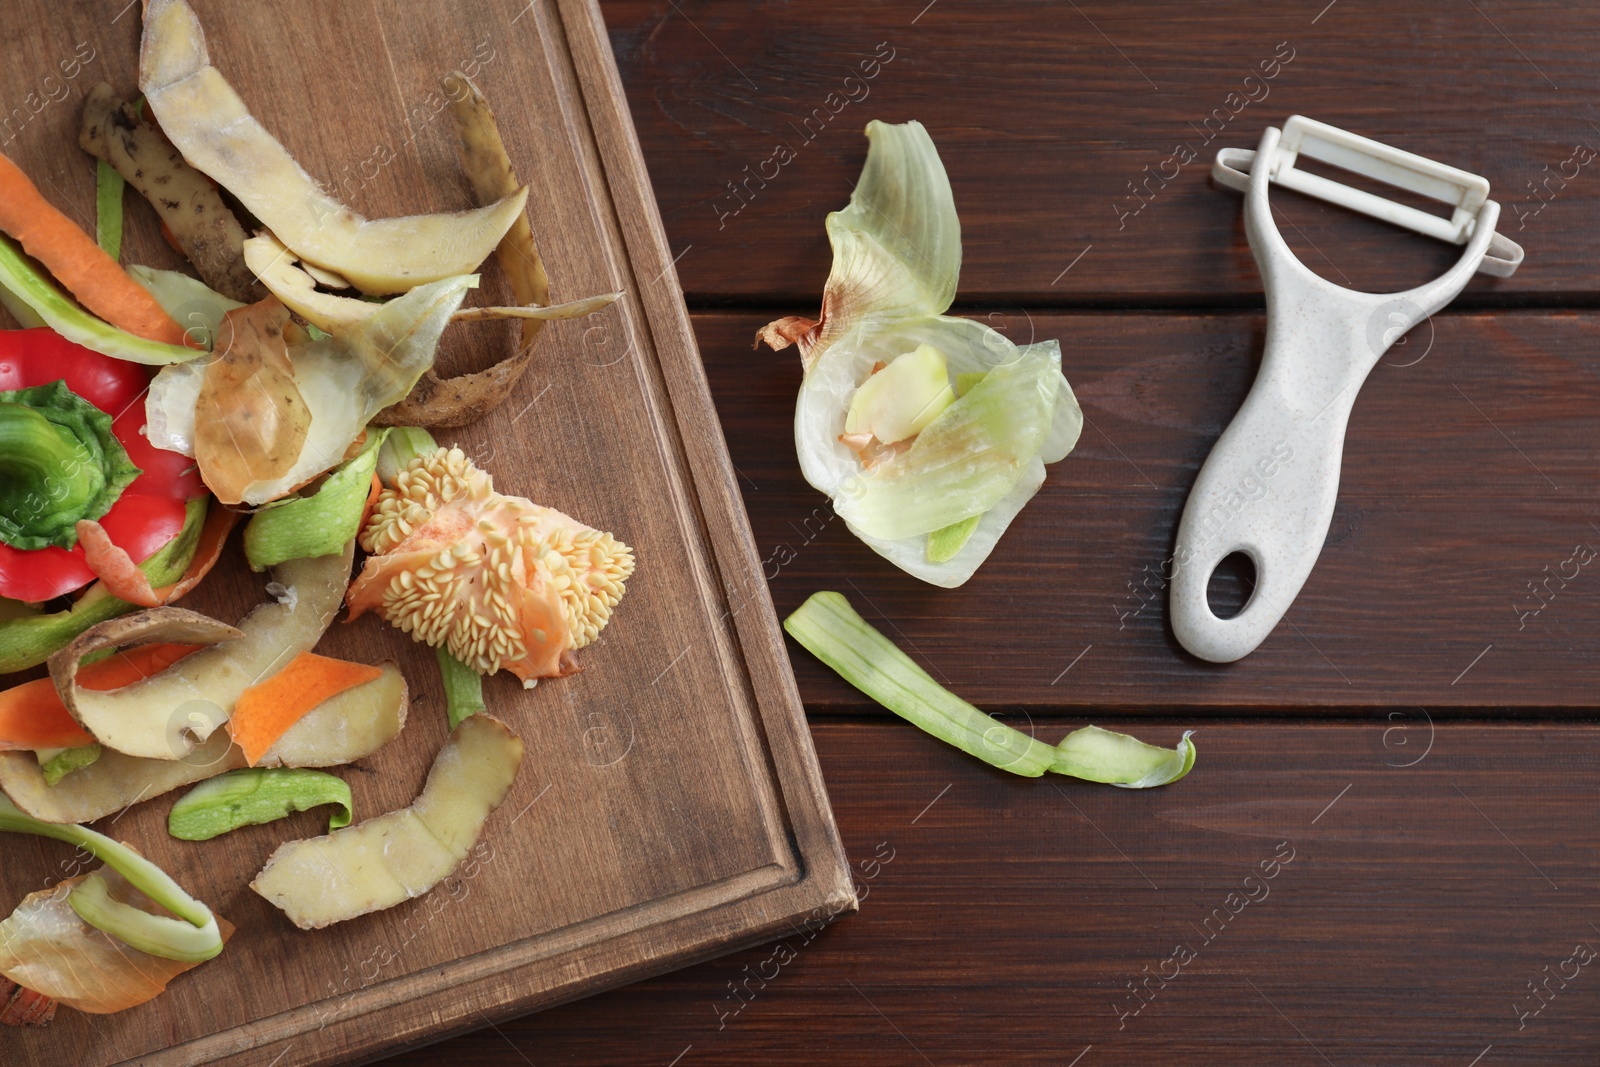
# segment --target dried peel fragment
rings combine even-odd
[[[483,370],[442,379],[430,366],[407,397],[380,413],[375,420],[380,425],[412,425],[440,428],[468,425],[503,402],[513,393],[531,362],[533,347],[546,318],[532,317],[522,319],[518,348],[499,362]],[[444,89],[453,103],[458,152],[464,172],[480,205],[492,203],[522,186],[503,143],[493,112],[482,94],[463,73],[456,72],[445,78]],[[549,305],[549,281],[525,210],[510,224],[497,247],[496,256],[519,306]],[[600,310],[614,298],[614,293],[556,306],[571,312],[547,317],[576,317]],[[464,314],[473,317],[473,308]]]
[[[288,310],[274,298],[226,314],[216,344],[216,357],[205,367],[195,408],[195,454],[203,480],[223,504],[238,505],[253,484],[280,478],[299,460],[310,426],[312,416],[296,380],[283,332],[291,320]]]
[[[636,565],[631,549],[608,533],[587,526],[558,511],[494,492],[492,479],[458,449],[440,449],[413,459],[381,494],[360,540],[371,555],[347,594],[352,618],[373,608],[416,640],[443,648],[481,674],[508,669],[527,683],[542,677],[559,677],[577,669],[571,653],[590,644],[607,624]]]

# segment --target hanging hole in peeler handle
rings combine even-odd
[[[1251,555],[1243,551],[1234,551],[1221,560],[1214,569],[1207,584],[1207,604],[1212,614],[1219,620],[1231,619],[1242,613],[1249,605],[1257,585],[1256,564]]]

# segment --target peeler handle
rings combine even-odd
[[[1353,367],[1355,352],[1341,358],[1326,350],[1330,344],[1301,332],[1270,328],[1262,370],[1245,403],[1211,451],[1191,491],[1178,532],[1171,588],[1171,619],[1177,638],[1192,654],[1214,662],[1229,662],[1247,655],[1271,633],[1297,596],[1320,554],[1335,508],[1347,421],[1366,368]],[[1218,618],[1208,604],[1207,587],[1220,562],[1235,552],[1247,555],[1255,567],[1256,585],[1243,610],[1229,619]],[[1343,373],[1320,374],[1316,382],[1299,381],[1299,372],[1320,365],[1325,371],[1342,367]]]

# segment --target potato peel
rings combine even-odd
[[[244,243],[244,259],[254,273],[285,306],[308,322],[329,333],[350,329],[377,312],[382,305],[368,301],[317,290],[319,272],[310,263],[300,262],[271,232],[264,232]],[[451,322],[474,322],[512,319],[546,321],[580,318],[604,309],[622,295],[620,291],[554,305],[496,306],[462,308],[452,313]]]
[[[453,428],[469,424],[505,401],[513,392],[531,362],[532,347],[543,327],[543,319],[529,318],[523,321],[517,350],[489,369],[444,379],[431,367],[405,399],[381,412],[374,421],[382,425],[414,425],[438,428]],[[452,101],[462,167],[480,204],[492,202],[521,185],[500,135],[493,112],[480,91],[465,75],[457,71],[445,79],[446,94]],[[548,277],[524,210],[501,238],[495,254],[519,305],[547,305],[549,298]]]
[[[241,257],[245,231],[210,179],[185,163],[180,153],[105,82],[92,88],[85,101],[79,144],[83,149],[111,166],[149,202],[208,287],[240,303],[253,303],[265,295]]]
[[[253,890],[280,909],[301,929],[316,929],[390,907],[426,893],[458,869],[476,843],[490,814],[502,803],[514,780],[523,755],[523,743],[503,722],[478,713],[463,720],[436,757],[421,795],[410,806],[316,838],[289,842],[279,847],[250,885]]]
[[[180,760],[151,760],[107,750],[96,763],[72,773],[51,787],[32,751],[0,753],[0,789],[26,814],[48,823],[89,823],[133,805],[247,765],[246,757],[225,731],[218,731]],[[409,708],[409,690],[397,665],[384,662],[380,677],[328,698],[295,724],[268,750],[259,767],[320,768],[347,764],[371,755],[396,737],[405,726]]]
[[[168,607],[122,616],[92,627],[50,658],[51,675],[70,714],[107,749],[157,760],[180,760],[226,722],[240,693],[316,645],[336,614],[348,585],[354,542],[341,553],[286,562],[271,571],[274,582],[285,591],[279,598],[257,606],[235,628],[191,611]],[[118,690],[96,692],[77,687],[74,676],[84,655],[101,648],[153,640],[212,645],[189,655],[161,673]]]
[[[522,215],[528,189],[512,189],[495,202],[470,211],[368,220],[325,192],[261,123],[211,62],[203,28],[187,0],[147,0],[140,60],[140,87],[162,129],[191,165],[213,178],[297,254],[374,295],[401,293],[423,284],[473,272],[488,256],[513,222]]]

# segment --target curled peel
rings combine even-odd
[[[366,293],[397,294],[421,284],[475,271],[522,212],[528,194],[525,186],[487,206],[463,212],[368,220],[326,193],[258,121],[211,61],[203,28],[186,0],[147,0],[140,63],[140,87],[161,127],[191,165],[215,179],[300,257],[346,279]]]
[[[277,849],[250,887],[281,910],[301,929],[316,929],[393,906],[425,893],[452,874],[468,856],[490,816],[512,787],[523,755],[523,743],[506,725],[482,713],[464,718],[435,759],[421,794],[410,806],[313,839],[289,842]]]
[[[368,301],[318,290],[311,264],[295,262],[294,256],[271,233],[263,233],[243,243],[245,260],[269,289],[288,308],[312,324],[328,332],[350,329],[379,310],[380,305]],[[539,304],[461,308],[451,315],[451,322],[478,322],[511,319],[553,321],[583,317],[604,309],[621,296],[619,291],[549,306]]]
[[[412,425],[437,428],[462,426],[472,422],[510,397],[530,364],[534,343],[547,320],[588,315],[608,305],[618,294],[609,294],[549,307],[549,281],[525,211],[515,219],[497,246],[496,257],[520,306],[541,309],[544,313],[522,317],[519,344],[513,353],[488,369],[445,379],[430,367],[406,398],[379,414],[375,421],[384,425]],[[493,112],[479,90],[459,71],[445,79],[445,89],[453,104],[461,165],[480,203],[488,203],[521,185],[506,151]],[[484,309],[466,309],[457,315],[471,318]]]
[[[0,788],[21,810],[40,821],[67,824],[92,822],[144,801],[247,765],[247,757],[222,729],[179,760],[153,760],[106,750],[98,761],[50,785],[32,752],[0,752]],[[346,764],[367,757],[396,737],[405,725],[409,708],[408,688],[396,664],[384,663],[380,677],[330,697],[287,730],[258,763],[263,767],[314,768]]]
[[[99,522],[84,520],[77,524],[78,541],[84,548],[88,565],[110,594],[129,603],[151,608],[164,606],[178,599],[194,588],[210,571],[220,557],[228,535],[239,515],[219,504],[210,510],[200,532],[199,542],[189,565],[178,581],[158,588],[152,586],[148,577],[123,549],[114,544]]]
[[[180,760],[227,721],[241,692],[287,665],[300,652],[314,647],[336,614],[348,582],[353,543],[337,554],[289,561],[272,569],[272,578],[286,594],[255,607],[236,628],[184,609],[165,607],[116,618],[90,628],[50,658],[51,674],[64,704],[81,725],[108,749],[156,760]],[[212,646],[190,654],[160,673],[120,689],[96,692],[76,686],[76,673],[83,656],[97,649],[154,640]]]
[[[99,877],[109,898],[143,910],[149,907],[116,872],[106,869],[91,875],[81,875],[27,896],[0,926],[0,972],[42,995],[89,1014],[110,1014],[145,1003],[162,993],[172,979],[198,965],[198,961],[169,959],[147,954],[88,924],[72,907],[70,900],[90,877]],[[225,942],[234,931],[232,925],[218,918],[218,937]]]

